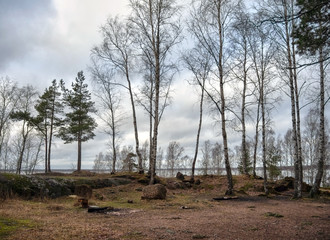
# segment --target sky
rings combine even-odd
[[[101,43],[100,26],[105,23],[107,17],[118,15],[124,16],[128,14],[128,0],[13,0],[0,0],[0,77],[8,76],[22,86],[30,84],[36,87],[42,93],[46,87],[50,86],[53,79],[63,79],[67,85],[74,81],[78,71],[83,70],[88,80],[91,49]],[[176,75],[172,90],[173,104],[166,110],[160,126],[159,143],[165,151],[169,141],[177,141],[185,148],[187,154],[192,154],[194,148],[199,114],[198,97],[195,90],[188,83],[189,77],[187,73],[183,71]],[[63,145],[61,140],[57,139],[53,147],[52,168],[71,168],[76,164],[77,154],[76,143]],[[102,133],[102,129],[98,128],[95,132],[97,137],[83,144],[83,157],[82,168],[88,169],[92,168],[95,157],[99,152],[106,152],[107,146],[107,136]],[[290,126],[290,110],[288,102],[284,102],[274,113],[274,128],[279,132],[285,132]],[[206,113],[204,117],[204,123],[201,138],[201,143],[206,140],[217,141],[221,142],[219,127],[214,127],[214,122],[212,117]],[[138,109],[138,123],[141,146],[148,137],[148,122],[145,114],[142,109]],[[122,128],[122,145],[134,145],[134,138],[131,121],[129,117]],[[239,134],[229,130],[229,139],[232,144],[239,143]],[[129,109],[128,105],[125,109]]]

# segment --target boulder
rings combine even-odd
[[[176,175],[176,178],[182,181],[184,180],[184,175],[180,172],[179,171]]]
[[[168,180],[166,182],[166,186],[167,188],[172,190],[179,189],[185,189],[186,187],[185,183],[176,181]]]
[[[157,184],[153,185],[149,185],[143,188],[143,196],[140,198],[148,200],[159,199],[165,199],[167,191],[165,186],[161,184]]]

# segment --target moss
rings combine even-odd
[[[285,217],[283,215],[276,213],[268,212],[264,215],[268,217],[273,217],[280,218]]]
[[[35,225],[29,220],[17,220],[8,218],[0,217],[0,239],[4,239],[4,238],[9,236],[12,233],[16,231],[21,228],[31,228]]]
[[[194,235],[193,234],[192,239],[203,239],[210,238],[208,236],[204,235],[196,234],[198,235]]]

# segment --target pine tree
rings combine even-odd
[[[330,31],[329,22],[330,14],[329,10],[330,6],[330,2],[327,0],[297,0],[296,4],[300,10],[298,14],[299,20],[299,24],[295,26],[294,36],[300,53],[316,55],[320,48],[326,49],[330,47]]]
[[[78,142],[78,152],[77,167],[77,171],[81,171],[81,158],[82,142],[89,141],[87,140],[92,139],[96,135],[92,132],[97,126],[96,121],[88,114],[96,112],[94,105],[95,104],[91,99],[91,94],[88,90],[88,85],[84,83],[85,79],[82,71],[78,72],[78,73],[74,83],[72,83],[72,90],[65,89],[64,82],[62,85],[63,95],[63,99],[65,104],[71,111],[65,114],[65,120],[64,118],[65,125],[60,128],[59,136],[64,140],[66,144],[76,141]]]

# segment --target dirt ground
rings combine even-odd
[[[269,198],[259,195],[260,193],[247,189],[246,193],[237,194],[238,199],[219,201],[214,201],[212,197],[218,197],[225,186],[222,182],[223,178],[214,178],[210,179],[202,179],[203,185],[194,188],[184,189],[168,190],[166,200],[141,200],[141,191],[142,185],[134,184],[109,188],[94,190],[90,204],[101,206],[112,206],[116,210],[105,213],[90,213],[76,205],[77,199],[70,197],[64,197],[59,199],[38,201],[8,200],[0,203],[0,219],[7,219],[25,220],[27,224],[22,224],[13,231],[1,237],[8,240],[19,239],[35,240],[42,239],[126,239],[330,239],[330,202],[328,198],[312,200],[306,198],[299,200],[291,200],[291,192],[286,192],[281,195],[273,195]],[[255,181],[242,182],[236,179],[235,188],[259,184]]]

